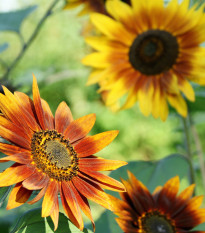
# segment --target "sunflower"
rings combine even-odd
[[[193,193],[194,188],[193,184],[177,195],[179,188],[179,177],[177,176],[167,181],[163,187],[157,187],[152,195],[147,188],[138,180],[135,177],[132,173],[128,171],[129,181],[122,180],[122,181],[128,191],[120,194],[122,201],[112,196],[110,196],[113,203],[113,211],[119,216],[116,220],[124,233],[163,233],[190,232],[190,230],[199,224],[205,222],[205,209],[199,208],[203,200],[203,196],[191,197]],[[196,233],[200,231],[192,231]]]
[[[6,186],[15,185],[9,197],[7,209],[11,209],[19,206],[28,201],[28,204],[33,204],[39,201],[43,196],[42,209],[42,217],[51,216],[55,227],[57,230],[59,214],[59,207],[58,194],[60,193],[62,204],[66,214],[77,227],[82,230],[84,226],[80,208],[92,222],[95,228],[88,201],[89,199],[99,204],[108,209],[111,209],[110,200],[103,190],[104,188],[116,191],[124,191],[124,186],[119,182],[97,171],[102,171],[113,170],[128,163],[115,160],[107,160],[93,155],[109,144],[117,135],[119,131],[109,131],[92,136],[86,136],[92,128],[95,122],[95,114],[89,114],[74,121],[70,110],[64,101],[57,108],[54,118],[47,102],[40,98],[39,90],[37,84],[36,78],[34,76],[33,85],[33,102],[26,94],[19,92],[12,93],[5,87],[3,87],[5,95],[0,94],[0,110],[2,113],[0,116],[0,136],[10,143],[0,143],[0,151],[8,156],[0,159],[0,162],[5,162],[12,161],[15,163],[0,174],[0,187]],[[36,189],[40,192],[31,200],[28,200]]]
[[[191,101],[195,101],[195,95],[190,80],[201,85],[205,85],[205,49],[200,46],[205,40],[205,17],[203,12],[204,6],[199,7],[195,5],[189,8],[189,0],[185,0],[180,4],[175,0],[171,0],[165,7],[162,0],[143,0],[145,1],[132,0],[130,5],[117,0],[107,1],[106,6],[108,12],[113,18],[97,13],[91,14],[91,21],[103,35],[90,37],[86,38],[86,42],[98,51],[88,55],[82,60],[83,64],[94,68],[89,77],[87,84],[99,83],[100,87],[99,92],[106,93],[105,102],[107,106],[111,106],[118,105],[117,110],[130,108],[138,101],[141,112],[147,117],[150,113],[156,118],[160,117],[162,120],[166,120],[169,111],[168,104],[175,108],[178,113],[184,117],[187,117],[187,106],[184,97]]]

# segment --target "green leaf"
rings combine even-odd
[[[123,179],[127,179],[127,170],[131,171],[140,181],[148,187],[151,192],[159,185],[163,185],[169,179],[177,175],[181,178],[187,177],[190,168],[187,159],[183,156],[177,154],[173,154],[161,160],[157,161],[137,161],[129,162],[127,166],[122,167],[110,173],[110,176],[118,180],[122,177]],[[122,231],[115,220],[117,216],[113,214],[113,213],[109,211],[105,211],[99,218],[96,222],[96,229],[97,233],[102,233],[106,232],[113,233],[122,233]],[[109,192],[110,194],[119,198],[118,193],[114,192]],[[88,227],[91,228],[91,226]]]
[[[6,50],[9,46],[9,44],[7,43],[3,43],[5,44],[0,45],[0,53],[1,53]]]
[[[205,111],[205,103],[204,105],[205,99],[205,92],[203,87],[196,85],[194,85],[195,93],[196,100],[193,102],[187,101],[188,106],[189,110],[191,113],[194,112],[201,112]]]
[[[7,187],[1,187],[0,190],[0,207],[1,207],[4,201],[9,193],[11,189],[11,186]]]
[[[14,31],[18,33],[20,32],[20,28],[22,23],[25,18],[37,8],[37,6],[33,6],[20,10],[2,13],[0,13],[0,31]]]
[[[54,232],[54,227],[52,221],[50,217],[46,218],[42,218],[41,215],[41,208],[37,208],[29,211],[23,214],[13,229],[10,233],[35,233],[33,232],[42,233],[50,233]],[[80,231],[77,227],[73,225],[70,221],[64,214],[60,213],[59,218],[59,223],[58,228],[55,232],[56,233],[80,233],[83,231]],[[87,229],[84,229],[83,233],[91,233],[93,232]]]

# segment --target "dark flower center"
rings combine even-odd
[[[176,37],[170,33],[166,31],[160,30],[148,30],[137,36],[133,42],[130,48],[129,55],[129,60],[133,67],[137,70],[146,75],[156,75],[168,70],[175,64],[179,53],[179,46]]]
[[[148,213],[147,213],[142,217],[140,221],[140,227],[144,233],[174,233],[176,232],[174,224],[164,215],[156,211]]]
[[[44,130],[34,133],[31,144],[31,150],[33,158],[33,162],[35,163],[37,168],[41,170],[45,173],[51,178],[56,179],[59,181],[66,180],[66,181],[71,180],[73,176],[77,175],[78,167],[78,161],[77,154],[74,150],[72,146],[67,139],[64,139],[63,135],[54,130]]]

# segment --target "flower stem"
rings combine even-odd
[[[189,179],[190,183],[191,184],[195,183],[194,172],[192,160],[191,143],[190,133],[189,126],[189,120],[188,122],[189,114],[186,118],[182,117],[182,120],[184,129],[185,141],[186,157],[189,163],[190,167]]]
[[[1,79],[1,83],[8,81],[8,78],[11,72],[16,66],[17,64],[21,59],[24,55],[27,50],[30,46],[38,34],[43,24],[46,20],[52,13],[52,11],[55,6],[59,1],[60,0],[54,0],[47,10],[44,15],[38,23],[35,29],[31,35],[27,42],[23,43],[22,48],[19,54],[18,55],[11,64],[11,65],[7,67],[6,71],[2,77]],[[22,42],[23,40],[22,36],[21,35],[20,38]]]

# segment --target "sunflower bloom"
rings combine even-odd
[[[199,46],[205,41],[205,17],[203,12],[204,6],[199,7],[195,5],[189,8],[189,0],[185,0],[180,4],[175,0],[171,0],[165,7],[162,0],[157,0],[153,1],[149,0],[142,1],[132,0],[130,5],[117,0],[106,1],[106,9],[113,18],[97,13],[91,14],[91,21],[102,34],[101,36],[95,36],[86,38],[86,42],[97,51],[86,56],[82,61],[85,65],[91,66],[93,70],[88,80],[88,85],[98,83],[100,86],[99,92],[102,92],[105,102],[107,106],[116,106],[116,110],[129,109],[138,101],[141,112],[146,116],[151,114],[156,118],[161,118],[164,122],[168,115],[168,104],[175,108],[178,113],[184,117],[187,117],[187,106],[184,97],[191,101],[195,101],[195,94],[190,82],[191,81],[201,85],[205,85],[205,49]]]
[[[88,198],[108,209],[111,209],[110,200],[103,190],[103,188],[118,191],[124,191],[124,186],[119,182],[105,175],[98,172],[99,171],[113,170],[126,164],[126,162],[105,159],[97,157],[93,155],[109,144],[117,135],[119,131],[110,131],[91,136],[86,136],[92,128],[95,122],[95,114],[89,114],[74,121],[68,106],[63,102],[58,106],[54,118],[47,102],[40,98],[39,90],[34,76],[33,85],[33,100],[23,93],[19,92],[12,93],[5,87],[3,87],[5,95],[0,94],[0,110],[2,113],[0,116],[0,136],[11,143],[0,143],[0,151],[8,156],[0,159],[0,162],[5,162],[12,161],[15,163],[0,174],[0,187],[6,186],[15,185],[10,194],[8,202],[7,209],[11,209],[19,206],[28,201],[28,204],[33,204],[39,201],[43,196],[42,209],[42,217],[51,216],[55,227],[57,230],[59,214],[59,207],[58,194],[60,193],[62,203],[65,213],[76,226],[82,230],[84,226],[81,211],[90,219],[94,228],[94,224],[89,205]],[[35,189],[40,192],[31,200],[28,200]]]
[[[135,177],[132,173],[128,171],[129,181],[122,180],[122,181],[126,188],[127,192],[121,193],[120,194],[122,201],[114,197],[110,196],[113,203],[113,209],[115,213],[119,218],[115,219],[121,228],[126,233],[164,233],[162,232],[171,233],[190,232],[190,230],[199,224],[205,222],[205,209],[199,208],[201,205],[203,200],[203,196],[197,196],[192,198],[194,188],[194,184],[187,188],[178,195],[177,195],[179,188],[179,177],[177,176],[167,181],[163,187],[157,187],[152,195],[147,188],[138,180]],[[192,231],[196,233],[199,231]]]

